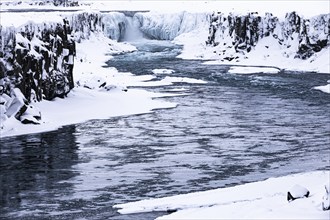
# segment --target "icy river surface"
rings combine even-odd
[[[120,54],[108,62],[108,66],[114,66],[120,71],[128,71],[138,75],[151,74],[153,69],[173,69],[174,73],[158,74],[156,78],[161,79],[167,76],[186,77],[205,80],[208,84],[195,84],[177,83],[172,85],[145,89],[166,93],[187,93],[189,95],[163,98],[167,101],[178,103],[178,107],[171,109],[160,109],[148,114],[89,121],[85,123],[63,127],[59,130],[45,133],[4,138],[0,142],[0,219],[153,219],[163,213],[147,213],[131,215],[119,215],[112,206],[119,203],[205,190],[261,180],[271,177],[306,171],[330,169],[329,160],[330,148],[330,95],[311,88],[324,84],[330,77],[325,74],[289,72],[282,71],[278,74],[260,74],[240,75],[228,72],[229,66],[217,66],[203,65],[201,61],[183,60],[175,58],[180,53],[180,48],[167,42],[146,41],[136,44],[139,50],[129,54]]]

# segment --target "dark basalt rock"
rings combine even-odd
[[[288,192],[287,195],[287,199],[288,201],[292,201],[298,199],[299,198],[306,197],[306,199],[309,195],[309,192],[308,192],[304,195],[301,197],[296,197],[292,196],[290,192]]]
[[[231,61],[236,58],[232,57],[226,57],[222,59],[226,60]]]
[[[34,118],[32,117],[29,118],[25,118],[21,120],[21,123],[26,124],[35,124],[36,125],[41,123]]]
[[[73,39],[70,35],[71,31],[68,21],[64,18],[63,23],[38,25],[30,23],[17,30],[10,27],[6,28],[0,27],[0,84],[5,87],[4,92],[11,97],[12,102],[6,111],[8,117],[14,116],[24,124],[38,124],[42,114],[36,114],[32,115],[28,113],[28,106],[31,101],[40,101],[43,99],[51,100],[57,97],[65,97],[68,92],[74,87],[73,71],[75,51],[75,43]]]
[[[63,24],[50,25],[50,26],[45,25],[44,28],[36,27],[28,24],[17,33],[14,29],[1,30],[1,37],[4,44],[0,48],[4,48],[0,53],[0,57],[1,79],[7,78],[7,83],[13,85],[21,90],[27,100],[31,102],[31,95],[35,94],[36,101],[40,101],[44,98],[50,100],[56,97],[64,97],[73,87],[73,56],[75,56],[75,42],[69,35],[71,29],[67,20],[63,19]],[[18,41],[16,38],[16,34],[21,37]],[[71,55],[70,62],[68,62]]]
[[[178,211],[177,209],[169,209],[165,211],[169,214],[170,214],[174,213]]]

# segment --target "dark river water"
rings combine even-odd
[[[262,74],[240,75],[227,73],[229,66],[215,66],[203,65],[201,61],[175,59],[181,49],[167,42],[147,41],[137,44],[139,52],[118,55],[107,63],[121,71],[129,71],[137,75],[152,74],[151,69],[166,68],[176,70],[169,76],[186,77],[206,80],[208,84],[194,84],[178,83],[168,86],[144,89],[166,93],[175,91],[181,95],[183,88],[190,95],[162,98],[163,100],[178,103],[178,107],[171,109],[160,109],[148,114],[112,118],[107,120],[92,120],[85,123],[68,126],[52,132],[3,138],[0,142],[0,219],[152,219],[164,213],[148,213],[132,215],[119,215],[112,205],[149,198],[161,197],[234,185],[300,172],[330,169],[330,95],[311,89],[319,85],[325,85],[330,76],[325,74],[290,72],[283,71],[278,74]],[[156,78],[161,79],[167,74],[158,74]]]

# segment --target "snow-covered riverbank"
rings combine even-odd
[[[235,12],[224,14],[220,11],[211,15],[214,20],[209,27],[206,22],[191,31],[182,34],[174,38],[173,42],[183,45],[183,51],[178,57],[184,59],[194,59],[209,60],[204,64],[213,65],[226,64],[230,65],[273,66],[284,70],[308,72],[330,73],[330,48],[328,43],[322,48],[314,49],[307,53],[308,44],[315,45],[309,42],[315,36],[322,38],[325,42],[329,42],[329,33],[325,23],[322,24],[325,29],[317,29],[323,21],[323,16],[310,18],[316,26],[311,25],[307,27],[308,33],[301,34],[297,29],[295,34],[289,32],[293,30],[286,30],[287,26],[291,25],[289,20],[290,16],[296,16],[305,21],[310,21],[303,15],[297,16],[295,13],[291,14],[289,10],[285,19],[271,15],[271,19],[276,20],[276,22],[271,21],[268,17],[270,13],[262,14],[257,12],[258,18],[253,14],[240,14]],[[229,18],[235,20],[240,20],[251,23],[242,27],[240,22],[233,24],[227,21]],[[254,27],[253,24],[256,18],[264,20]],[[269,31],[269,26],[273,26],[272,32],[262,36],[265,32]],[[329,19],[329,14],[325,14],[325,19]],[[255,42],[251,43],[251,38],[255,38]],[[303,42],[305,37],[308,43]],[[243,33],[235,33],[235,31],[240,31]]]
[[[177,103],[170,103],[157,98],[183,94],[185,93],[178,93],[172,94],[168,93],[164,94],[149,92],[142,89],[132,89],[128,86],[141,86],[146,87],[171,85],[174,82],[201,83],[205,83],[204,81],[185,78],[169,77],[159,81],[152,80],[156,77],[150,75],[140,76],[135,76],[130,73],[122,73],[113,68],[102,67],[107,60],[111,59],[111,54],[135,51],[135,47],[127,43],[119,43],[99,34],[97,35],[91,35],[89,39],[77,44],[77,56],[75,59],[74,76],[76,84],[74,89],[64,99],[58,98],[52,101],[44,101],[31,103],[41,112],[42,120],[40,125],[23,124],[13,117],[9,118],[5,123],[4,129],[0,130],[1,137],[42,132],[56,129],[62,126],[78,123],[93,119],[105,119],[110,117],[137,114],[148,113],[155,109],[176,107]]]
[[[225,188],[170,197],[146,200],[118,205],[114,206],[123,214],[158,211],[168,211],[174,213],[157,218],[158,219],[329,219],[330,211],[324,211],[322,207],[324,204],[328,205],[329,199],[325,187],[329,188],[330,175],[330,171],[318,171],[314,172],[298,174],[282,177],[268,179],[264,181],[251,183]],[[293,189],[301,189],[301,186],[309,190],[310,193],[309,197],[300,198],[290,202],[287,199],[287,192]]]
[[[208,33],[204,30],[200,30],[185,34],[175,39],[174,42],[185,45],[182,54],[178,57],[185,59],[199,59],[214,60],[212,61],[206,61],[205,64],[210,65],[228,64],[229,65],[250,65],[275,66],[282,69],[293,71],[313,72],[326,73],[330,73],[330,56],[329,47],[316,54],[310,58],[305,60],[297,59],[293,57],[289,58],[283,56],[280,48],[275,45],[277,44],[270,42],[274,40],[274,39],[270,37],[258,43],[258,45],[251,52],[244,55],[245,56],[239,55],[233,52],[231,56],[237,56],[237,60],[233,61],[230,61],[219,58],[215,53],[222,49],[206,46],[202,40],[198,44],[198,39],[205,39]]]

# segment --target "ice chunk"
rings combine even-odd
[[[174,70],[168,69],[155,69],[151,71],[155,74],[170,74],[176,72]]]

